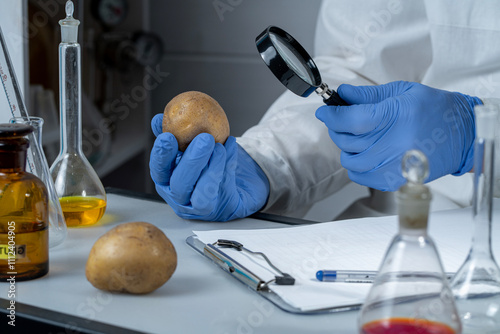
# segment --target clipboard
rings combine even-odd
[[[204,244],[195,234],[186,238],[186,243],[190,246],[197,252],[211,261],[224,271],[242,283],[248,288],[275,305],[282,310],[290,313],[308,315],[334,313],[356,310],[360,309],[361,304],[353,304],[338,306],[327,308],[322,308],[304,311],[289,304],[272,290],[272,284],[270,284],[252,272],[243,265],[224,252],[224,248],[217,247],[211,244]]]

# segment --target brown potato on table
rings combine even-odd
[[[214,137],[216,142],[224,144],[230,133],[229,123],[226,115],[224,111],[217,101],[205,93],[194,91],[189,91],[180,94],[173,98],[166,106],[164,112],[162,127],[163,132],[170,132],[176,137],[180,151],[185,151],[190,142],[200,133],[209,133]]]
[[[86,276],[89,282],[96,288],[113,292],[124,292],[136,294],[144,294],[154,291],[170,279],[177,266],[177,255],[173,245],[163,232],[154,225],[144,222],[132,222],[118,225],[100,237],[92,247],[86,266]]]

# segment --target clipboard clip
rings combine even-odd
[[[242,251],[243,249],[243,245],[240,243],[236,241],[224,239],[218,239],[218,241],[213,245],[217,245],[221,247],[228,248],[233,248],[239,251]]]
[[[275,266],[263,252],[255,252],[248,249],[243,246],[243,244],[233,240],[219,239],[212,245],[216,245],[222,248],[232,248],[238,251],[244,251],[249,253],[253,255],[260,256],[265,260],[272,269],[279,273],[279,275],[275,275],[275,279],[264,283],[265,286],[273,282],[278,285],[294,285],[295,280],[292,276],[287,273],[283,272]]]

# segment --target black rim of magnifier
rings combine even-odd
[[[296,94],[303,97],[307,97],[321,85],[322,81],[319,71],[311,56],[307,52],[292,36],[282,29],[275,26],[268,26],[256,39],[256,46],[262,58],[268,67],[283,85]],[[270,33],[273,33],[288,42],[291,47],[295,50],[296,54],[305,61],[304,63],[308,68],[313,76],[314,82],[314,86],[304,80],[298,75],[295,72],[282,57],[271,40]]]

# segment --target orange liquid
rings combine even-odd
[[[448,326],[442,323],[422,319],[406,318],[393,318],[391,319],[383,319],[367,323],[362,328],[362,333],[365,334],[439,334],[455,334],[456,332]]]
[[[106,202],[105,200],[93,197],[73,196],[69,197],[63,197],[59,199],[65,220],[68,227],[77,227],[93,225],[101,219],[106,209]]]

